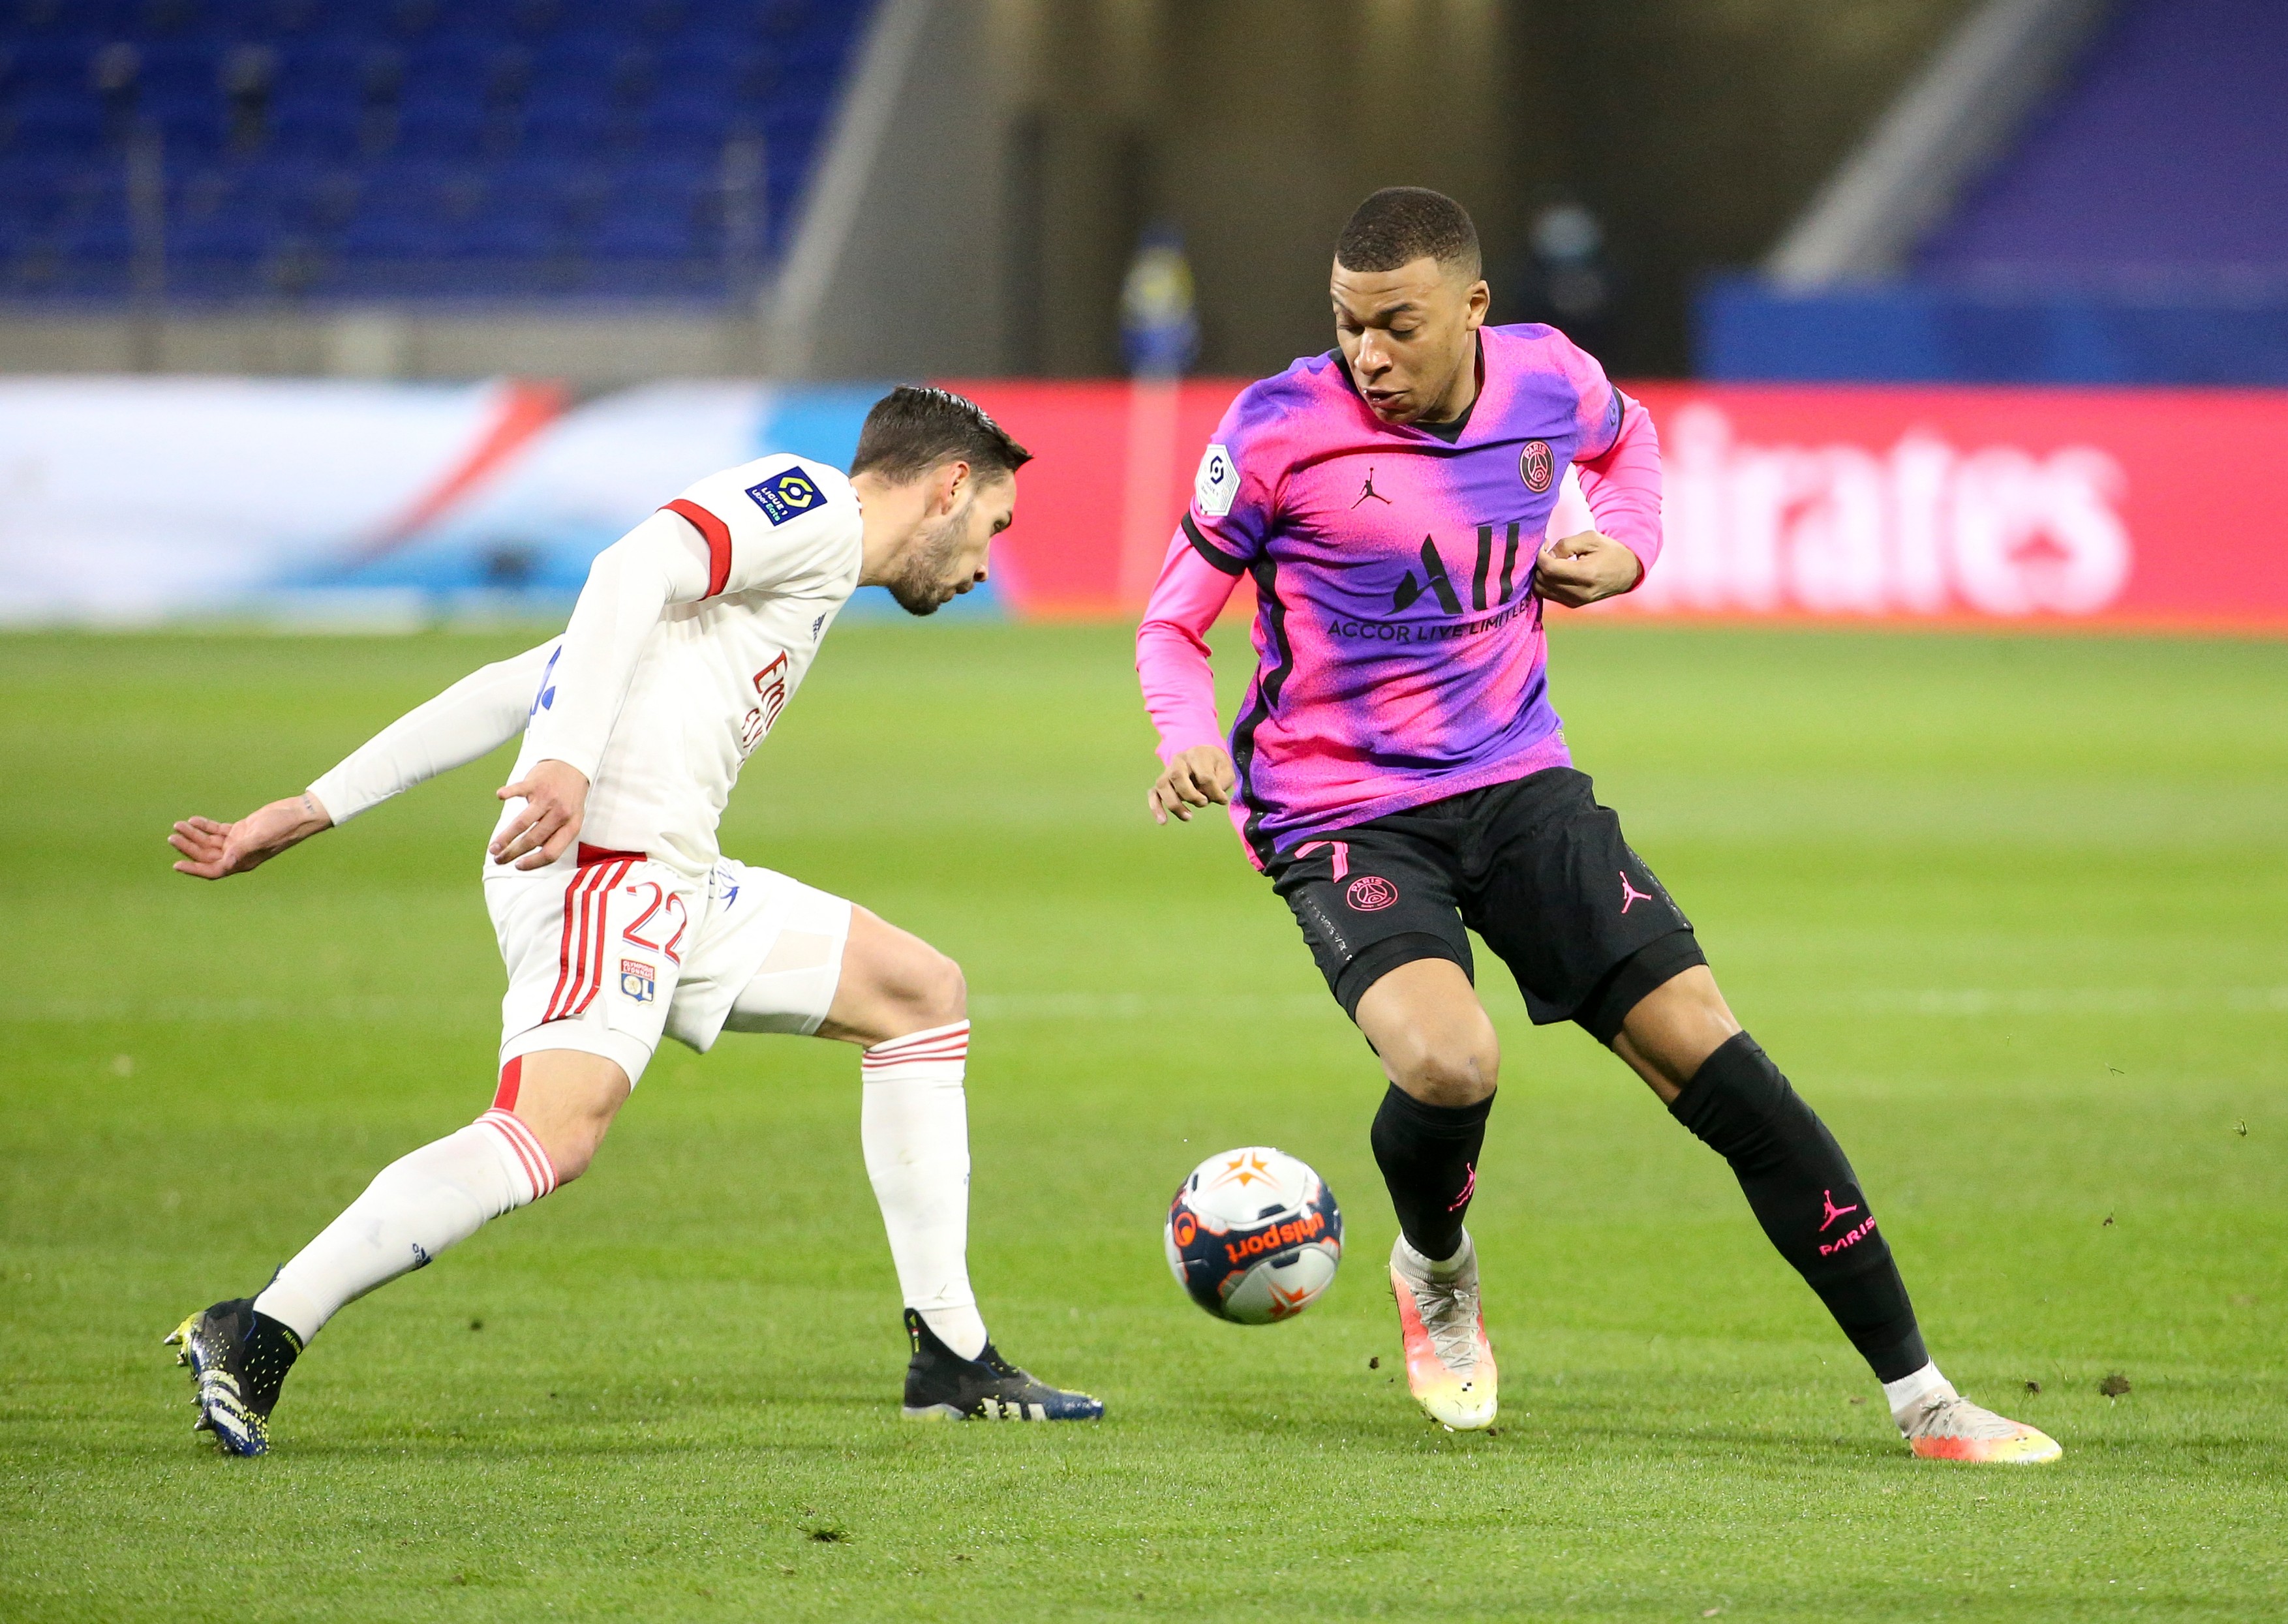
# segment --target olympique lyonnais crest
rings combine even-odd
[[[654,965],[632,959],[623,959],[620,963],[620,985],[623,994],[636,1002],[652,1002],[655,994],[655,970]]]
[[[1537,439],[1526,442],[1521,453],[1521,477],[1527,488],[1537,495],[1545,493],[1553,482],[1553,455],[1545,441]]]

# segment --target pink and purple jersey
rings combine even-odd
[[[1204,454],[1181,532],[1190,551],[1227,577],[1250,574],[1257,586],[1256,670],[1228,740],[1240,782],[1234,816],[1257,863],[1307,837],[1570,761],[1547,691],[1541,603],[1532,591],[1534,565],[1568,465],[1606,458],[1622,440],[1624,417],[1642,418],[1592,359],[1551,327],[1523,324],[1481,331],[1481,391],[1458,434],[1381,423],[1359,396],[1339,352],[1303,360],[1239,395]],[[1199,572],[1175,545],[1153,612],[1184,597],[1183,574]],[[1188,614],[1172,610],[1158,629],[1205,650]],[[1189,740],[1155,707],[1168,752]],[[1656,461],[1649,545],[1657,548]]]

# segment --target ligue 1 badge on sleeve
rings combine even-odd
[[[624,995],[636,1002],[647,1002],[654,1000],[655,994],[655,970],[653,965],[637,960],[623,958],[620,963],[620,986]]]
[[[821,492],[807,474],[798,468],[790,468],[747,488],[745,493],[763,512],[770,525],[776,526],[813,509],[823,499]]]
[[[1227,448],[1218,443],[1207,446],[1196,477],[1195,501],[1202,514],[1217,519],[1229,515],[1239,487],[1239,475]]]
[[[1529,490],[1537,495],[1547,492],[1553,482],[1554,471],[1553,452],[1545,440],[1537,439],[1526,442],[1521,453],[1520,476]]]

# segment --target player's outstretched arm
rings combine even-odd
[[[182,857],[171,866],[177,872],[211,881],[249,870],[334,825],[332,816],[310,791],[298,796],[274,802],[230,824],[197,815],[175,824],[168,842]]]
[[[173,865],[176,871],[211,881],[250,870],[314,835],[348,820],[410,787],[490,751],[520,732],[544,684],[553,642],[481,669],[393,722],[312,784],[302,796],[272,803],[233,824],[197,816],[176,823],[168,839],[183,859]]]

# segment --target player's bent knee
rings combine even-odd
[[[1399,966],[1377,979],[1359,1000],[1355,1015],[1361,1029],[1381,1059],[1392,1081],[1409,1096],[1427,1104],[1449,1106],[1472,1105],[1493,1094],[1498,1081],[1499,1044],[1492,1026],[1460,965],[1442,959],[1412,961]]]
[[[1394,1081],[1406,1094],[1426,1104],[1450,1106],[1472,1105],[1494,1093],[1498,1081],[1498,1050],[1488,1034],[1486,1041],[1473,1041],[1460,1034],[1430,1037],[1400,1057],[1384,1056]]]
[[[513,1113],[530,1130],[548,1155],[559,1186],[583,1175],[590,1165],[632,1086],[621,1065],[603,1056],[576,1050],[543,1050],[521,1056],[520,1076]]]
[[[1704,963],[1686,968],[1643,996],[1629,1011],[1610,1046],[1651,1082],[1665,1099],[1690,1080],[1708,1057],[1743,1030],[1723,998],[1711,970]]]
[[[1440,1018],[1408,1022],[1377,1044],[1391,1079],[1408,1095],[1426,1104],[1451,1106],[1473,1105],[1494,1093],[1498,1082],[1499,1044],[1490,1021],[1474,1002],[1466,1011],[1442,1011]]]
[[[967,1018],[965,978],[957,962],[933,948],[923,947],[929,962],[916,979],[910,996],[917,1030],[960,1022]]]

